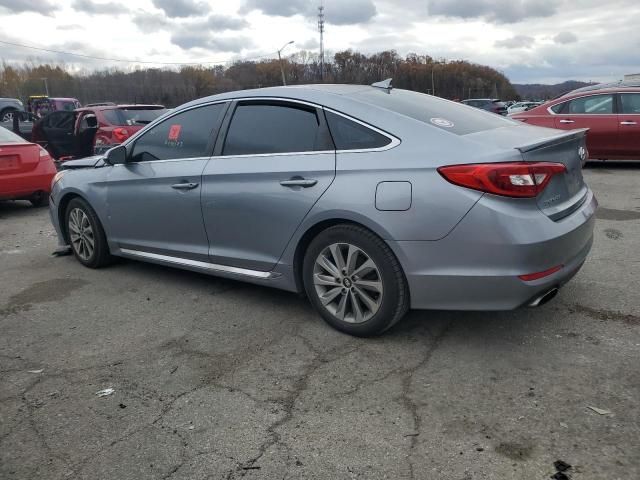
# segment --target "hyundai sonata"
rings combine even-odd
[[[152,262],[304,293],[329,325],[353,335],[366,336],[380,334],[402,318],[408,309],[502,310],[545,303],[579,270],[592,245],[596,199],[581,177],[586,156],[584,130],[568,132],[531,126],[470,107],[427,95],[394,88],[385,82],[371,86],[321,85],[279,87],[226,93],[193,101],[162,116],[104,156],[68,162],[54,181],[49,210],[62,248],[71,248],[78,261],[90,268],[104,267],[115,256]]]

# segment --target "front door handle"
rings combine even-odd
[[[576,123],[572,120],[563,119],[559,121],[559,123],[566,124]]]
[[[179,190],[191,190],[197,188],[199,184],[197,183],[177,183],[179,184],[175,184],[171,185],[171,188]]]
[[[301,177],[295,177],[288,180],[284,180],[279,183],[283,186],[290,187],[299,187],[308,188],[316,185],[318,181],[314,179],[305,179]]]
[[[637,125],[637,122],[633,121],[624,121],[620,122],[620,125]]]

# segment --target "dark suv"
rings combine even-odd
[[[461,102],[464,104],[478,108],[482,109],[498,114],[507,116],[507,108],[505,104],[498,99],[468,99]]]

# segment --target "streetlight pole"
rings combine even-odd
[[[49,91],[48,86],[47,77],[43,77],[41,78],[44,82],[45,90],[47,98],[49,95]]]
[[[294,43],[294,41],[289,41],[284,45],[277,51],[278,55],[281,72],[283,86],[286,86],[286,81],[284,69],[281,56],[281,52],[289,45]]]

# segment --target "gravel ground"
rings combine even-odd
[[[581,272],[548,304],[540,308],[498,313],[414,312],[384,337],[357,340],[332,330],[297,295],[128,260],[99,271],[84,268],[71,257],[50,257],[57,243],[45,209],[33,209],[26,202],[0,203],[0,479],[212,479],[245,477],[249,479],[546,479],[555,473],[554,460],[571,463],[571,479],[638,479],[640,470],[640,164],[609,163],[591,166],[584,174],[600,200],[593,252]],[[98,397],[95,392],[113,387],[112,395]],[[589,406],[611,412],[600,415]]]

